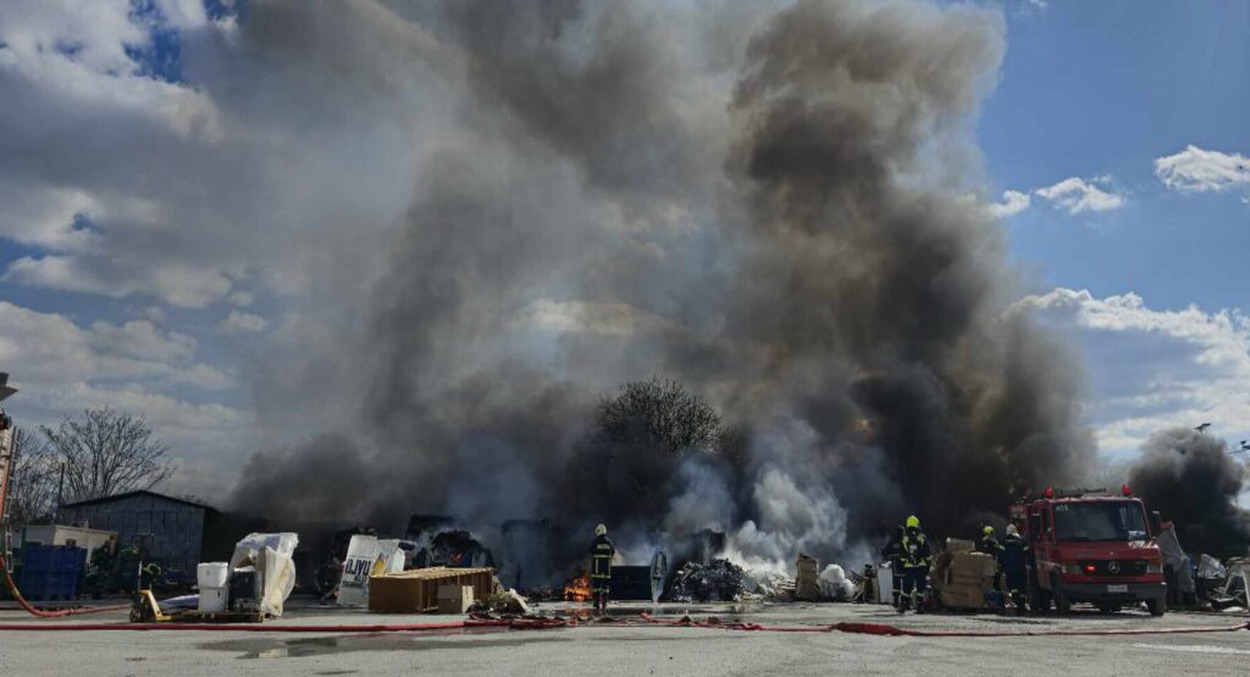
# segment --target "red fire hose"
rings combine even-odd
[[[1250,623],[1241,623],[1234,625],[1179,628],[1130,628],[1095,630],[1069,629],[1033,629],[1002,631],[962,630],[926,630],[903,628],[886,624],[854,622],[845,622],[819,626],[767,626],[751,623],[724,623],[713,620],[700,622],[687,617],[671,621],[656,619],[644,613],[641,618],[650,623],[671,626],[695,627],[711,629],[797,633],[817,633],[838,632],[887,636],[934,637],[988,637],[1049,636],[1095,636],[1208,633],[1237,631],[1250,629]]]
[[[607,627],[637,627],[655,625],[709,629],[791,633],[826,633],[837,632],[886,636],[939,637],[1100,636],[1211,633],[1250,630],[1250,624],[1172,628],[1133,628],[1093,630],[1034,629],[1011,631],[950,630],[924,630],[903,628],[886,624],[847,622],[817,626],[770,626],[752,623],[725,623],[712,619],[697,621],[687,617],[675,620],[662,620],[643,613],[640,617],[596,623]],[[485,620],[472,619],[451,623],[429,624],[351,624],[317,625],[207,624],[173,622],[157,623],[46,623],[0,624],[0,630],[27,631],[178,631],[259,632],[282,633],[373,633],[469,630],[485,628],[516,630],[532,630],[574,627],[580,623],[572,619],[531,619]]]

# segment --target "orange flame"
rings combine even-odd
[[[588,601],[592,598],[592,592],[589,576],[581,576],[572,579],[565,585],[563,597],[567,601],[583,602]]]

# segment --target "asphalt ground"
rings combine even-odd
[[[714,617],[723,623],[745,622],[770,627],[819,627],[841,622],[880,623],[927,631],[1089,631],[1188,628],[1245,624],[1246,615],[1173,613],[1155,619],[1140,611],[1101,615],[1091,609],[1062,618],[1052,616],[1019,618],[986,614],[897,615],[889,607],[840,604],[664,605],[660,608],[614,603],[610,610],[615,621],[539,630],[481,629],[386,633],[283,633],[283,627],[303,625],[439,624],[462,619],[454,616],[374,614],[316,606],[296,600],[283,618],[265,623],[263,632],[198,631],[0,631],[0,675],[226,675],[230,674],[369,675],[427,674],[438,675],[831,675],[1040,675],[1244,675],[1250,673],[1250,630],[1189,634],[961,637],[891,637],[840,632],[780,633],[638,623],[639,613],[650,612],[663,619]],[[125,623],[125,613],[116,612],[67,619],[35,620],[15,608],[0,608],[0,624],[35,623],[52,627],[66,624]],[[587,616],[585,604],[537,604],[535,610],[553,616]]]

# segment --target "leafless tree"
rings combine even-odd
[[[709,453],[718,452],[723,431],[720,414],[700,397],[687,391],[679,382],[657,376],[645,381],[630,382],[622,386],[617,396],[603,401],[600,406],[599,416],[600,432],[612,442],[648,443],[666,453],[675,454],[694,449]]]
[[[41,427],[57,462],[64,465],[64,500],[84,500],[152,487],[170,476],[174,470],[167,460],[167,447],[154,437],[143,416],[102,408],[86,410],[81,421],[66,417],[56,429]]]
[[[13,469],[8,490],[8,511],[6,515],[11,525],[19,527],[51,520],[55,507],[58,466],[48,444],[40,436],[22,428],[15,428],[13,438]]]
[[[562,493],[572,514],[618,526],[626,523],[649,530],[661,528],[681,468],[685,462],[706,463],[709,468],[724,459],[725,442],[733,437],[723,433],[720,414],[700,397],[688,391],[677,381],[655,377],[648,380],[626,383],[613,396],[604,398],[600,404],[595,427],[582,443],[573,462],[566,470],[563,481],[568,484]]]

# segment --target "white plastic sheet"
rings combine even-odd
[[[263,596],[260,606],[263,613],[275,617],[282,616],[285,601],[294,588],[296,576],[292,557],[299,541],[297,534],[290,532],[276,533],[252,533],[237,543],[230,562],[231,571],[244,566],[253,566],[262,574]]]
[[[854,594],[855,585],[846,575],[841,566],[836,564],[830,564],[819,574],[818,583],[823,598],[840,601],[849,599]]]

